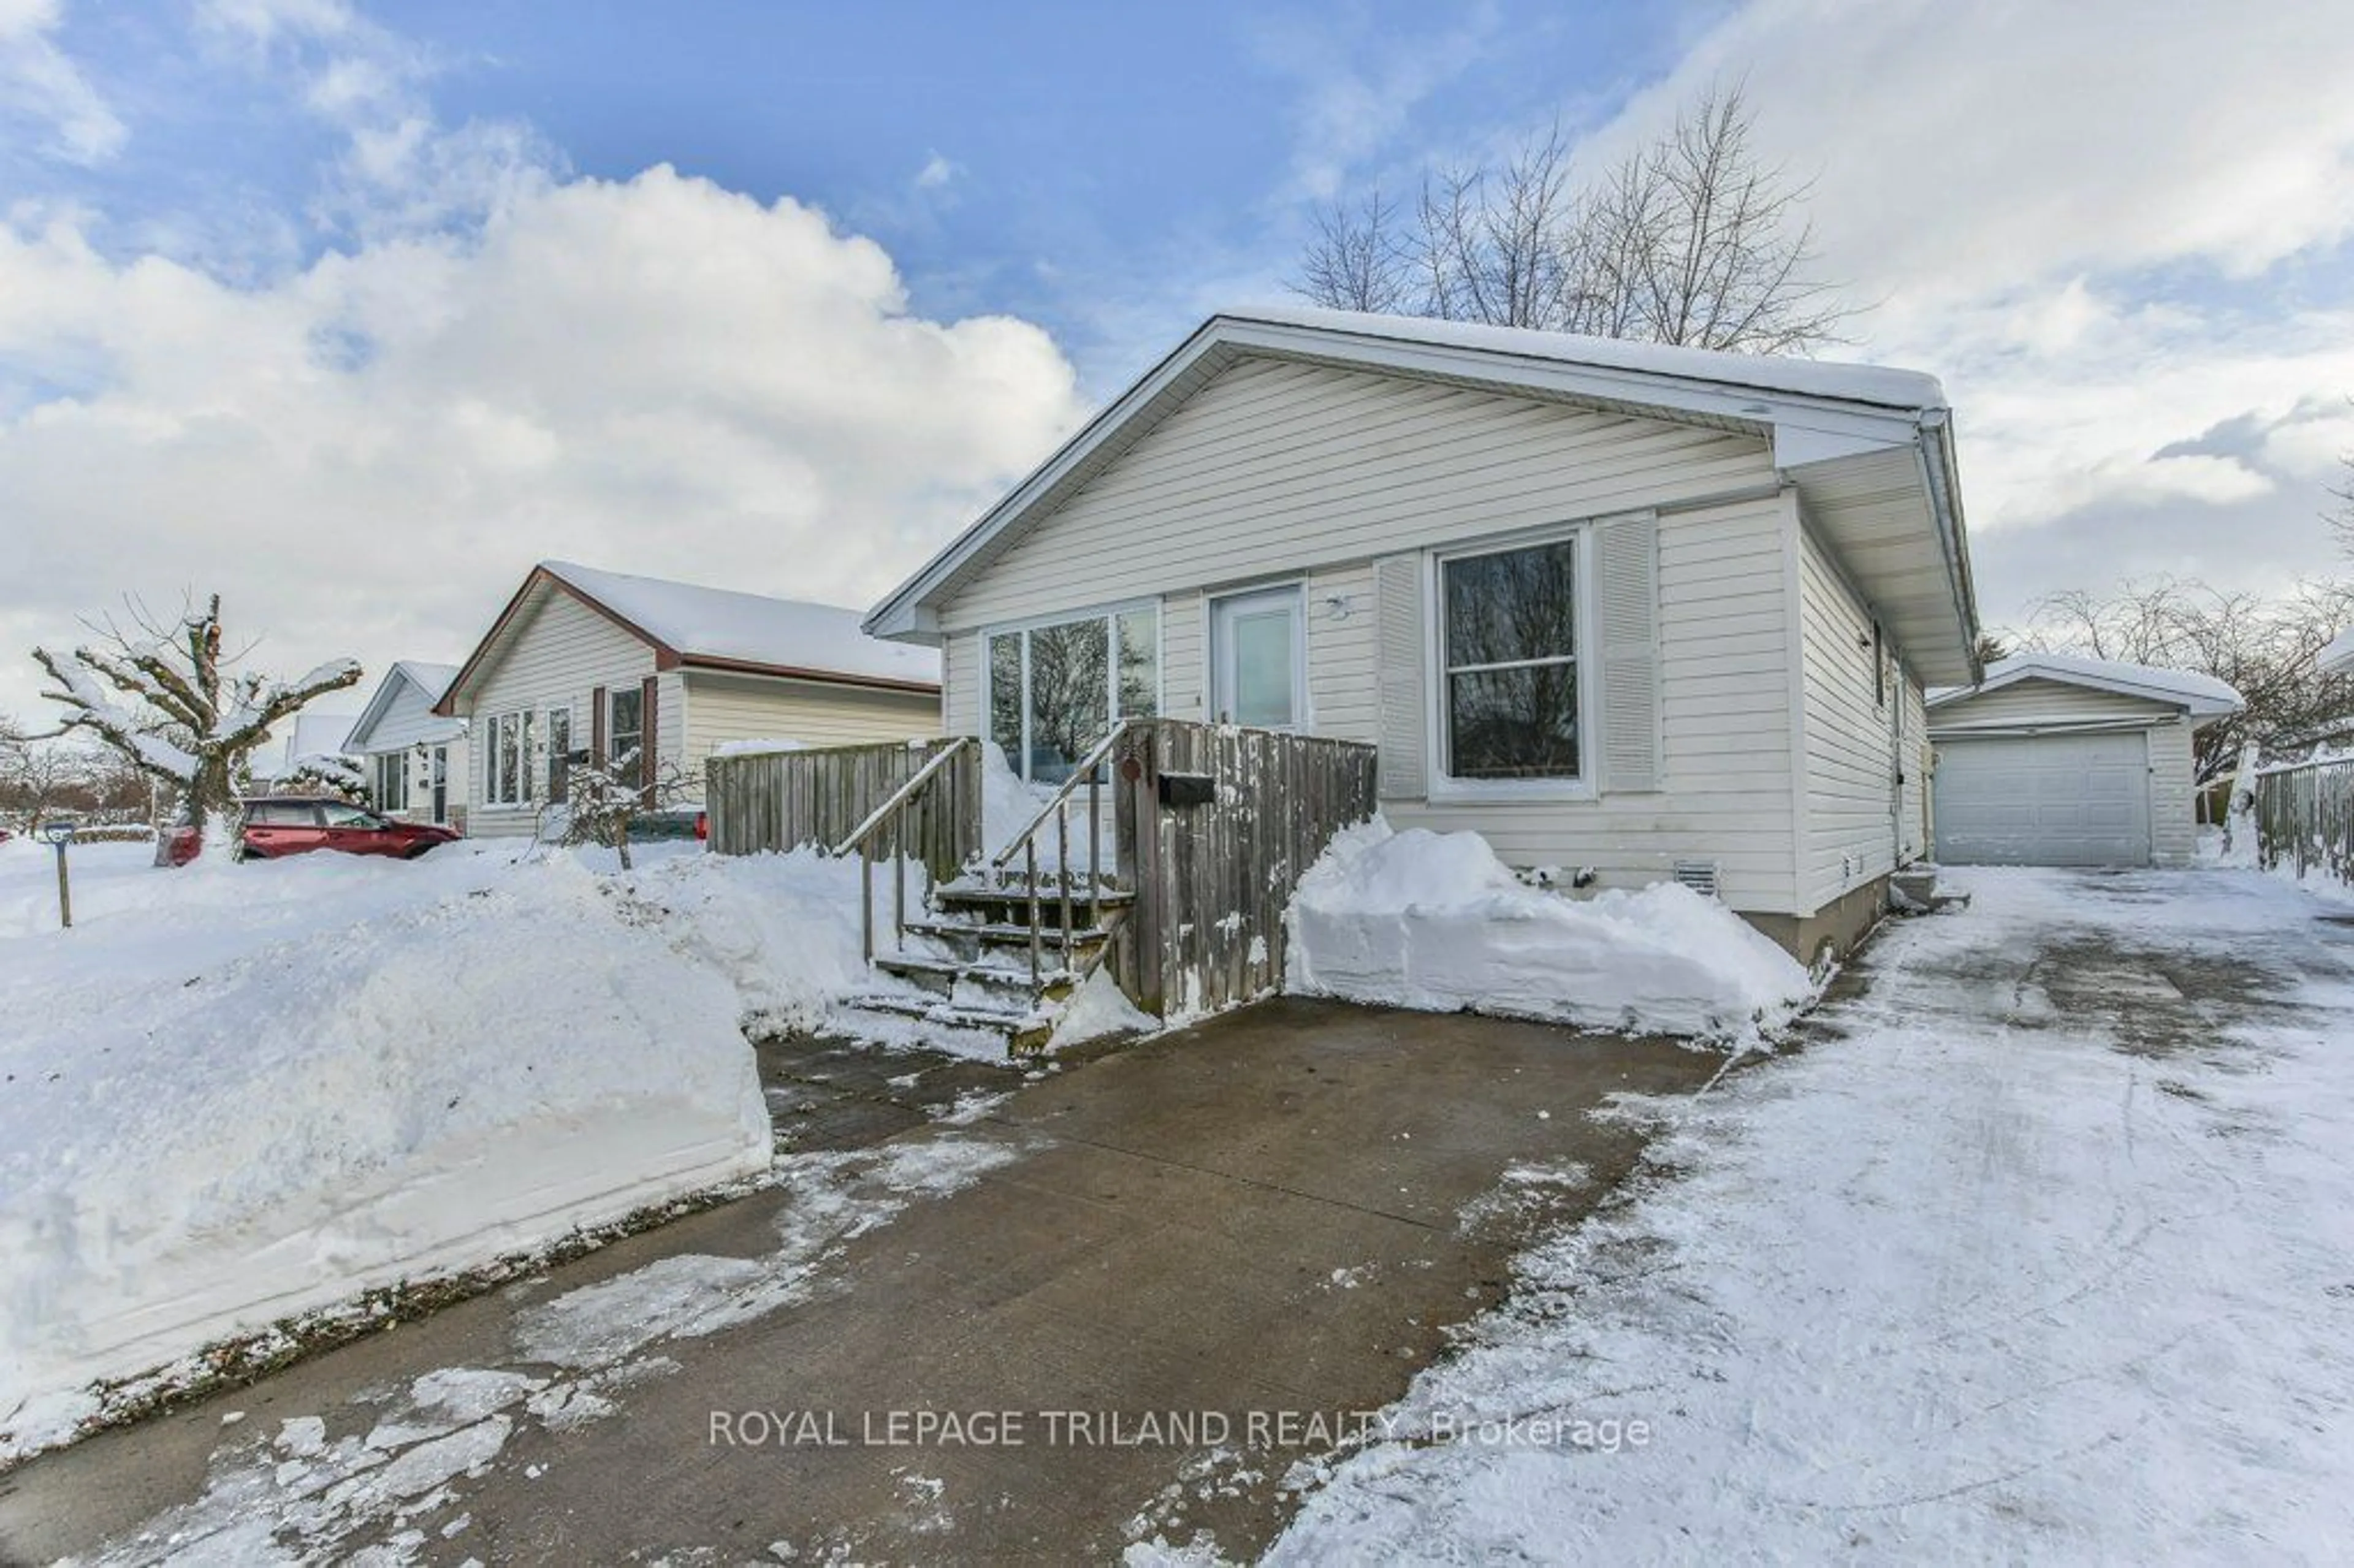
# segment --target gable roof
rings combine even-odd
[[[364,748],[398,698],[403,685],[414,687],[423,694],[429,707],[436,707],[458,674],[460,666],[415,661],[395,661],[352,726],[345,744],[355,750]],[[451,718],[420,738],[429,741],[449,738],[462,732],[462,723]]]
[[[469,658],[446,685],[434,711],[450,714],[458,696],[479,680],[519,630],[527,608],[553,594],[564,593],[648,645],[655,653],[657,670],[696,668],[917,693],[935,693],[939,688],[939,656],[932,650],[878,641],[862,631],[858,610],[598,569],[563,561],[543,561],[535,567]]]
[[[1809,514],[1848,560],[1851,574],[1928,680],[1974,681],[1977,622],[1946,397],[1935,377],[1909,371],[1683,348],[1384,315],[1286,307],[1256,307],[1214,315],[867,615],[864,629],[879,637],[937,641],[937,607],[1148,434],[1196,391],[1242,358],[1267,358],[1367,371],[1752,434],[1769,441],[1776,464],[1809,503]]]
[[[2031,680],[2048,680],[2179,706],[2192,717],[2218,717],[2240,711],[2246,704],[2236,689],[2217,679],[2195,673],[2057,653],[2028,653],[2005,658],[1988,667],[1985,680],[1978,684],[1928,693],[1927,706],[1935,708]]]

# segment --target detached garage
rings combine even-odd
[[[1927,731],[1935,754],[1932,807],[1936,859],[1948,863],[2088,866],[2186,865],[2194,858],[2195,837],[2192,738],[2197,730],[2241,708],[2241,696],[2225,683],[2192,673],[2061,655],[2033,654],[1998,662],[1980,685],[1930,694]]]

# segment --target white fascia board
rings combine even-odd
[[[1543,395],[1634,408],[1687,412],[1755,427],[1772,440],[1778,468],[1918,444],[1920,411],[1785,390],[1754,387],[1649,369],[1571,363],[1482,347],[1418,342],[1284,322],[1214,316],[1131,387],[980,519],[869,611],[861,628],[871,636],[930,642],[940,639],[936,611],[928,600],[977,555],[1088,461],[1096,451],[1154,406],[1203,359],[1216,352],[1261,354],[1490,387],[1500,392]]]

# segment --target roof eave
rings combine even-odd
[[[1774,443],[1777,468],[1916,444],[1923,418],[1946,412],[1698,378],[1673,373],[1549,360],[1500,349],[1417,342],[1224,313],[1212,317],[1085,426],[1008,493],[869,611],[861,628],[874,637],[938,642],[937,598],[959,580],[968,565],[1198,365],[1214,354],[1329,360],[1422,378],[1444,376],[1488,384],[1500,393],[1515,391],[1596,403],[1659,408],[1754,425]],[[1976,632],[1964,559],[1958,588],[1964,621]]]

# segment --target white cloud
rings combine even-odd
[[[1418,102],[1475,65],[1493,40],[1499,23],[1492,5],[1481,5],[1445,13],[1450,25],[1430,36],[1349,37],[1355,26],[1270,15],[1258,16],[1251,33],[1255,52],[1265,65],[1297,79],[1304,88],[1294,111],[1297,128],[1286,197],[1329,201],[1347,189],[1361,167],[1407,125]]]
[[[913,181],[917,190],[927,191],[941,189],[951,184],[961,173],[960,167],[938,153],[932,153]]]
[[[1746,79],[1762,152],[1814,185],[1809,203],[1825,272],[1873,307],[1849,325],[1856,344],[1834,353],[1935,370],[1955,402],[1983,595],[1998,617],[2049,589],[2165,569],[2268,588],[2330,563],[2318,513],[2347,424],[2291,410],[2323,405],[2341,413],[2354,385],[2354,282],[2344,250],[2354,231],[2354,32],[2341,6],[2297,0],[2240,7],[2184,0],[2076,0],[2060,7],[2015,0],[1958,7],[1915,0],[1753,0],[1702,31],[1672,72],[1640,94],[1580,150],[1592,167],[1658,127],[1709,84]],[[2277,433],[2233,450],[2168,450],[2242,418]]]
[[[53,36],[63,20],[60,0],[0,0],[0,127],[14,122],[39,127],[50,155],[85,166],[103,163],[117,153],[127,139],[127,129],[80,69],[57,48]]]
[[[0,489],[10,497],[12,568],[0,590],[0,647],[75,634],[73,618],[132,591],[170,604],[184,586],[224,590],[240,630],[269,633],[262,657],[290,666],[347,652],[369,660],[461,655],[531,560],[550,555],[795,597],[862,604],[896,581],[1072,428],[1080,415],[1071,367],[1042,330],[1005,317],[937,323],[911,315],[890,257],[790,199],[767,207],[659,167],[625,183],[547,181],[504,194],[477,234],[408,235],[329,256],[266,286],[239,288],[154,256],[117,262],[96,252],[69,216],[38,229],[0,226]],[[0,663],[0,712],[31,706],[30,664]],[[79,390],[30,402],[43,385]]]

